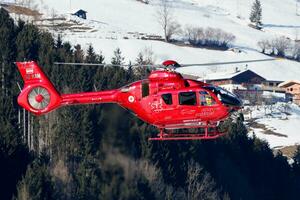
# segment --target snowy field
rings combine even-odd
[[[300,144],[300,107],[294,104],[276,103],[278,104],[267,106],[249,107],[244,109],[252,109],[252,114],[251,118],[256,120],[256,122],[265,126],[264,128],[250,127],[253,130],[248,133],[250,134],[255,133],[256,136],[269,142],[271,148],[277,147],[288,146]],[[250,113],[245,115],[246,121],[250,120]],[[270,134],[265,134],[267,130]]]
[[[64,16],[79,9],[83,9],[87,11],[88,20],[79,20],[93,28],[93,31],[87,31],[84,33],[76,33],[68,31],[62,32],[64,40],[69,40],[73,45],[79,43],[85,48],[92,43],[97,52],[102,52],[106,59],[105,62],[110,62],[113,52],[116,48],[120,48],[126,58],[126,62],[134,62],[139,52],[145,49],[153,50],[156,64],[168,59],[173,59],[184,64],[256,59],[268,58],[269,57],[260,53],[256,43],[262,39],[268,39],[283,36],[293,39],[298,39],[298,33],[300,30],[300,16],[296,16],[296,4],[294,0],[266,0],[262,2],[263,18],[264,30],[260,31],[249,27],[249,16],[252,0],[235,1],[233,0],[174,0],[172,4],[172,11],[174,18],[183,28],[188,25],[200,27],[209,27],[220,28],[225,31],[232,33],[237,37],[234,46],[242,50],[241,54],[230,51],[218,51],[187,47],[182,47],[158,41],[148,41],[136,39],[124,39],[129,34],[137,33],[159,35],[163,35],[157,19],[157,12],[160,4],[160,0],[150,0],[150,4],[144,4],[135,0],[87,0],[83,1],[77,0],[36,0],[39,6],[37,7],[50,17],[54,13],[58,16]],[[257,63],[249,63],[247,67],[264,77],[270,80],[282,80],[297,79],[300,75],[300,63],[292,61],[285,60],[281,61],[277,61]],[[237,67],[242,69],[246,68],[244,63],[239,65],[204,67],[193,67],[180,69],[180,72],[196,75],[202,77],[209,73],[216,71],[232,71]]]

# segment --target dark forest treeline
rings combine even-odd
[[[52,62],[104,62],[105,58],[90,47],[85,53],[78,44],[75,48],[59,37],[54,39],[49,33],[40,31],[33,25],[20,22],[15,23],[9,16],[7,12],[0,9],[0,61],[1,65],[0,128],[0,199],[117,199],[300,199],[300,149],[296,155],[294,164],[290,165],[280,153],[274,156],[268,144],[254,137],[249,138],[245,127],[241,121],[230,123],[230,130],[228,135],[220,139],[211,141],[171,142],[147,142],[148,135],[157,133],[153,127],[145,124],[117,105],[93,105],[66,107],[41,117],[29,116],[33,126],[24,136],[22,124],[18,124],[18,107],[16,100],[19,90],[16,83],[22,82],[13,61],[37,60],[61,93],[84,91],[102,90],[120,87],[128,83],[141,78],[144,74],[130,67],[126,69],[118,67],[72,67],[54,66]],[[123,62],[121,51],[117,49],[111,63],[116,64]],[[145,62],[140,54],[136,62]]]

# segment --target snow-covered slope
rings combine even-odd
[[[151,0],[149,5],[133,0],[87,0],[83,1],[79,0],[40,0],[39,8],[49,15],[59,15],[71,13],[75,10],[82,9],[88,11],[88,20],[82,22],[92,26],[94,31],[89,31],[78,33],[67,31],[63,33],[65,40],[69,40],[74,44],[79,43],[85,47],[91,43],[99,53],[101,50],[106,58],[106,62],[110,62],[113,50],[119,47],[128,61],[134,61],[140,51],[146,48],[150,49],[154,52],[157,64],[166,59],[174,59],[181,63],[196,63],[239,60],[256,59],[268,57],[259,53],[257,42],[262,39],[272,38],[283,35],[292,39],[298,39],[298,32],[300,28],[299,16],[295,14],[296,4],[295,0],[268,0],[262,1],[263,19],[264,27],[263,31],[256,30],[248,26],[249,22],[248,18],[253,0],[234,1],[232,0],[173,0],[171,4],[173,8],[172,12],[174,17],[183,28],[187,25],[191,25],[199,27],[215,27],[234,34],[236,36],[235,47],[239,47],[242,51],[241,53],[236,53],[229,51],[216,51],[196,48],[182,47],[157,41],[147,41],[135,39],[131,39],[127,36],[134,33],[139,34],[162,35],[162,30],[157,21],[157,11],[160,4],[160,0]],[[283,61],[278,61],[259,63],[249,63],[248,68],[253,70],[269,80],[280,80],[297,79],[300,75],[300,63],[285,60]],[[233,71],[236,67],[245,68],[244,64],[239,65],[211,67],[194,67],[181,69],[181,72],[202,76],[216,70],[220,71],[225,70]],[[130,39],[124,39],[125,36]]]
[[[250,133],[254,133],[258,137],[264,139],[269,143],[271,147],[277,147],[288,146],[298,144],[300,144],[300,107],[294,104],[288,104],[278,103],[271,106],[261,106],[249,107],[245,110],[251,110],[251,115],[250,112],[246,115],[245,114],[246,121],[252,121],[254,119],[255,123],[252,123],[252,125]],[[250,120],[250,114],[252,119]]]

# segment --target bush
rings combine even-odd
[[[188,26],[185,29],[185,37],[191,45],[196,46],[219,47],[217,48],[227,48],[234,42],[235,38],[234,34],[229,33],[217,28],[213,28],[209,27],[205,29],[200,27],[196,27]]]
[[[276,38],[272,41],[272,45],[277,55],[280,56],[284,57],[291,44],[289,39],[286,38],[282,36],[283,37]]]
[[[269,40],[267,39],[262,40],[257,43],[258,45],[261,49],[262,53],[264,53],[284,57],[287,55],[288,51],[291,47],[292,46],[291,43],[290,39],[282,36],[274,39]],[[295,53],[297,54],[297,50]],[[294,46],[293,49],[295,48]]]

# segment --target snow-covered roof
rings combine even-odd
[[[208,74],[205,77],[206,80],[223,80],[230,79],[234,77],[247,71],[249,70],[244,70],[238,71],[240,70],[237,70],[233,72],[220,72]]]
[[[207,80],[228,80],[233,78],[237,76],[246,72],[251,72],[255,74],[257,74],[257,76],[259,76],[263,78],[265,78],[256,73],[251,70],[247,69],[241,70],[235,69],[235,71],[231,71],[219,72],[207,74],[205,75],[204,79]],[[198,80],[203,79],[203,77],[199,78],[200,79]]]

